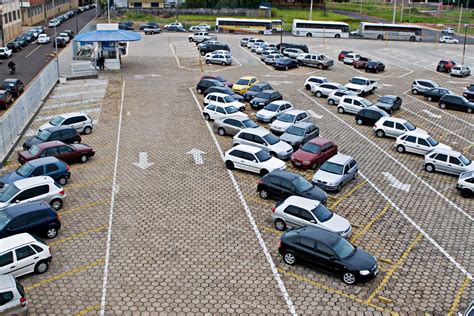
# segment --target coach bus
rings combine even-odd
[[[402,40],[417,41],[421,41],[422,29],[421,27],[411,25],[391,24],[372,23],[360,22],[360,27],[358,31],[358,35],[364,38],[384,40]]]
[[[345,38],[349,38],[349,24],[342,22],[318,21],[293,19],[292,34],[295,36],[318,37]]]
[[[226,18],[216,18],[216,31],[220,32],[237,33],[247,33],[266,34],[270,34],[282,31],[282,20],[256,19],[248,19]]]

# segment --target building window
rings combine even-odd
[[[159,7],[159,2],[151,2],[151,7]]]
[[[8,23],[12,22],[12,13],[10,12],[8,12]]]
[[[141,8],[142,7],[142,3],[140,2],[135,2],[134,1],[133,6],[137,8]]]
[[[16,11],[13,11],[13,21],[16,21],[17,20]]]

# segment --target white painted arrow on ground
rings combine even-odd
[[[423,112],[434,118],[435,118],[439,119],[443,116],[435,114],[427,110],[422,110],[422,112]]]
[[[397,189],[404,191],[408,193],[410,189],[410,184],[405,184],[401,182],[390,173],[386,172],[382,172],[382,173],[387,179],[390,183],[391,186]]]
[[[269,81],[270,84],[277,86],[281,84],[291,84],[294,82],[290,81]]]
[[[157,77],[161,77],[161,75],[155,74],[141,74],[133,76],[138,79],[144,79],[146,77],[153,77],[151,78]]]
[[[319,119],[323,118],[323,116],[315,113],[314,111],[310,110],[307,111],[310,115],[311,116],[317,119]]]
[[[463,83],[467,84],[470,82],[466,81],[447,81],[448,83],[459,84],[463,84]]]
[[[387,87],[391,87],[394,85],[388,84],[380,84],[381,87],[385,86]]]
[[[132,164],[144,170],[148,168],[154,164],[155,163],[149,162],[148,163],[147,152],[140,152],[139,155],[139,161],[137,162],[135,162]]]
[[[204,164],[203,157],[202,159],[202,154],[204,154],[206,153],[200,150],[201,149],[194,148],[193,149],[187,152],[186,154],[188,154],[192,155],[194,160],[195,164],[200,165],[200,164]]]
[[[275,77],[284,78],[288,76],[284,75],[269,75],[267,74],[262,76],[267,77]]]

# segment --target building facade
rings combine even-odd
[[[79,0],[25,0],[21,2],[21,9],[23,21],[23,25],[29,26],[37,24],[50,19],[55,16],[63,13],[70,10],[76,9],[79,5]]]
[[[7,42],[11,40],[17,36],[22,33],[22,20],[20,7],[20,3],[17,1],[11,1],[11,2],[3,0],[0,4],[1,19],[0,21],[1,25],[0,34],[1,39],[0,40],[1,45],[4,46]]]
[[[164,8],[165,6],[165,0],[127,0],[128,4],[128,8]]]

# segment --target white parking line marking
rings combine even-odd
[[[316,113],[312,110],[307,110],[307,111],[310,115],[311,116],[317,119],[319,119],[323,118],[323,116]]]
[[[66,102],[54,104],[51,104],[43,107],[43,109],[54,109],[63,107],[76,106],[86,105],[102,101],[103,100],[103,96],[102,98],[95,98],[82,100],[78,101]]]
[[[227,170],[229,176],[237,194],[248,218],[251,226],[255,234],[267,260],[269,264],[272,271],[274,277],[277,282],[281,292],[289,309],[290,313],[295,316],[297,315],[294,305],[284,284],[267,247],[265,242],[262,237],[260,231],[257,226],[252,214],[244,198],[239,186],[231,170]],[[206,120],[205,123],[212,138],[215,144],[220,156],[223,161],[224,159],[224,155],[222,150],[213,132],[209,123]],[[200,104],[195,95],[191,87],[189,90],[194,99],[199,112],[202,113],[202,110]]]
[[[424,109],[424,110],[421,111],[427,114],[431,117],[439,119],[443,118],[442,117],[441,115],[437,115],[429,111]]]
[[[38,46],[25,56],[25,58],[27,58],[40,48],[42,47],[40,46]]]

